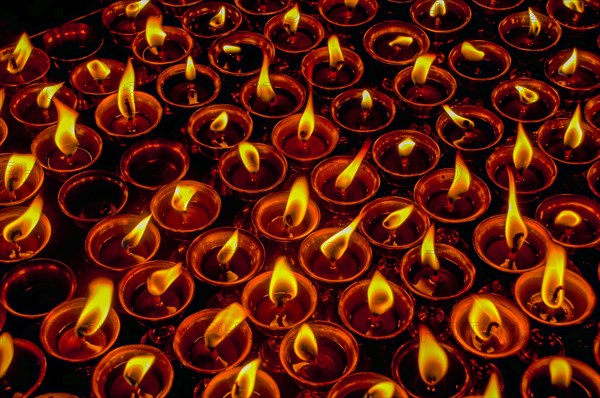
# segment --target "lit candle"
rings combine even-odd
[[[2,224],[4,224],[2,231],[2,239],[0,241],[0,258],[7,260],[21,260],[32,256],[39,251],[44,238],[32,233],[36,227],[42,216],[43,202],[41,195],[38,195],[24,212],[13,219],[6,218]]]

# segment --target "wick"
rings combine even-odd
[[[450,213],[454,213],[455,211],[454,200],[448,197],[447,200],[445,207],[445,210],[449,212]]]
[[[14,255],[15,258],[21,258],[21,249],[20,245],[16,242],[16,237],[17,239],[21,235],[21,231],[16,231],[11,238],[11,242],[10,242]]]
[[[125,106],[127,109],[127,114],[131,116],[126,117],[128,120],[126,126],[129,133],[135,133],[137,130],[137,128],[135,120],[135,115],[133,111],[132,107],[129,101],[129,99],[125,99]]]
[[[564,158],[566,160],[571,160],[572,156],[573,147],[572,149],[569,145],[565,145]]]
[[[395,229],[391,230],[389,230],[388,238],[382,242],[382,244],[387,245],[397,246],[397,243],[395,242],[397,235],[397,230]]]
[[[434,21],[434,25],[437,30],[439,30],[439,28],[441,24],[441,18],[440,16],[436,16]]]
[[[569,227],[567,227],[562,233],[559,239],[561,241],[566,242],[570,242],[570,241],[574,234],[573,228]]]
[[[187,96],[188,102],[189,105],[198,104],[198,97],[197,92],[193,83],[189,83],[188,88]]]
[[[489,323],[487,329],[486,327],[485,333],[487,336],[491,336],[492,334],[492,328],[499,328],[500,326],[501,325],[497,322],[493,321]]]
[[[400,166],[403,171],[406,171],[409,167],[409,156],[404,156],[406,157],[402,157],[401,160]]]
[[[48,109],[44,108],[42,108],[42,116],[45,122],[48,122],[50,118],[49,112]]]
[[[98,87],[100,93],[105,93],[105,90],[106,92],[103,82],[104,84],[104,79],[95,79],[96,83],[97,83]]]
[[[163,49],[156,46],[149,46],[148,48],[151,53],[159,58],[160,61],[163,61],[164,55],[162,50]]]
[[[564,290],[564,288],[561,284],[560,286],[556,287],[552,294],[552,301],[555,302],[557,301],[560,291]]]
[[[344,15],[345,23],[348,24],[352,19],[354,15],[354,8],[352,7],[347,7],[348,10],[347,11]]]
[[[258,172],[250,172],[250,183],[256,185],[258,181]]]

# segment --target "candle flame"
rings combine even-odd
[[[367,113],[372,109],[373,103],[371,96],[368,90],[363,90],[362,92],[361,107],[362,111]]]
[[[313,331],[307,323],[303,323],[298,332],[294,341],[293,348],[296,355],[298,357],[302,360],[307,362],[311,362],[317,357],[318,353],[318,346],[317,341],[315,335]]]
[[[241,47],[240,47],[236,45],[223,45],[223,51],[227,54],[239,54],[241,51]]]
[[[581,14],[584,12],[584,6],[585,2],[582,0],[563,0],[563,3],[566,7],[575,12]]]
[[[192,57],[188,56],[187,58],[185,72],[185,77],[188,82],[194,82],[196,79],[196,68]]]
[[[570,386],[572,379],[572,368],[570,364],[566,358],[559,357],[555,357],[550,360],[549,364],[549,368],[551,383],[553,386],[560,387],[566,389]]]
[[[445,377],[448,369],[448,359],[447,354],[441,345],[437,341],[435,337],[427,327],[421,324],[419,327],[419,338],[418,363],[419,373],[423,381],[430,386],[434,386]]]
[[[27,208],[24,213],[6,225],[3,230],[3,238],[8,242],[14,243],[26,238],[35,228],[42,214],[43,202],[41,195],[38,195]]]
[[[560,246],[553,243],[549,243],[547,248],[546,261],[542,283],[541,292],[542,299],[545,305],[552,309],[560,308],[564,300],[564,276],[567,260],[567,255],[565,250]]]
[[[312,135],[314,131],[315,125],[315,120],[313,98],[312,90],[313,89],[309,88],[309,93],[308,98],[305,109],[300,119],[297,132],[299,139],[304,142],[308,141]]]
[[[570,210],[563,210],[555,217],[554,222],[557,225],[563,226],[571,228],[578,226],[582,221],[582,219],[580,215],[574,211]]]
[[[261,363],[261,359],[254,359],[254,360],[245,365],[240,371],[237,376],[231,391],[231,398],[251,398],[254,391],[257,373]]]
[[[398,144],[398,148],[399,154],[401,158],[410,156],[414,148],[415,144],[415,142],[409,137],[408,137]]]
[[[414,209],[414,205],[410,204],[406,206],[391,213],[383,220],[382,225],[385,229],[390,230],[395,230],[401,226],[408,218],[411,214]]]
[[[123,374],[123,376],[126,382],[133,387],[138,387],[144,377],[152,366],[155,360],[155,356],[151,354],[146,355],[141,355],[133,357],[127,361]]]
[[[373,275],[369,284],[367,294],[369,310],[375,315],[382,315],[391,309],[394,303],[394,296],[390,285],[383,275],[377,270],[376,270]]]
[[[90,336],[96,333],[103,325],[110,311],[113,293],[113,282],[109,279],[101,277],[92,281],[89,286],[89,294],[87,300],[76,324],[75,329],[77,335],[81,337],[86,336]]]
[[[87,62],[86,67],[88,71],[94,80],[101,81],[105,80],[111,73],[111,69],[106,64],[99,60],[94,60]]]
[[[210,130],[216,132],[220,132],[224,131],[228,124],[229,117],[226,111],[222,111],[211,123],[210,126]]]
[[[584,134],[581,124],[581,107],[579,103],[573,115],[565,132],[563,140],[566,147],[573,149],[579,147],[583,140]]]
[[[287,202],[283,218],[284,222],[287,227],[292,227],[300,225],[304,219],[308,207],[309,197],[309,192],[308,181],[304,176],[300,176],[293,182]]]
[[[11,334],[8,332],[3,332],[0,336],[0,380],[5,376],[7,371],[11,364],[14,356],[14,343]]]
[[[209,25],[214,28],[220,28],[224,25],[226,17],[226,9],[223,5],[213,17],[212,16],[209,22]]]
[[[177,279],[181,275],[183,271],[183,266],[179,263],[175,265],[166,269],[157,270],[150,275],[147,280],[147,287],[148,291],[151,295],[159,297],[166,292],[169,288]]]
[[[413,43],[414,39],[414,38],[410,36],[398,35],[398,36],[387,44],[391,47],[402,47],[409,46]]]
[[[177,210],[182,212],[186,211],[189,204],[194,195],[199,191],[194,185],[189,185],[183,182],[179,182],[176,187],[173,195],[171,200],[171,204],[173,208]]]
[[[48,109],[54,96],[62,87],[65,84],[63,83],[53,85],[44,87],[38,94],[36,98],[36,102],[39,108],[44,109]]]
[[[206,347],[210,350],[214,350],[217,346],[245,320],[248,315],[246,309],[236,302],[234,302],[219,312],[205,331],[204,339]]]
[[[31,172],[32,172],[36,162],[36,158],[30,154],[12,154],[7,163],[4,176],[4,182],[5,186],[9,192],[13,192],[19,188],[24,184]]]
[[[321,244],[320,249],[323,255],[333,262],[339,260],[347,250],[350,238],[363,217],[361,212],[350,224],[333,235]]]
[[[458,199],[461,195],[465,194],[469,190],[471,182],[471,176],[467,166],[459,152],[457,152],[456,157],[455,171],[454,178],[447,195],[449,200],[454,200]]]
[[[257,97],[263,102],[268,103],[275,99],[275,93],[271,84],[269,77],[269,62],[268,58],[265,54],[263,57],[263,61],[257,85],[256,92]]]
[[[151,218],[151,215],[149,215],[143,219],[122,239],[121,244],[122,248],[126,249],[135,248],[140,242],[143,236],[149,222]]]
[[[484,59],[485,53],[484,51],[478,49],[469,42],[466,41],[461,44],[461,54],[466,60],[471,61],[480,61]]]
[[[239,230],[235,228],[235,230],[230,237],[223,246],[222,246],[217,254],[216,258],[219,264],[228,264],[236,253],[238,246],[239,234]]]
[[[149,16],[147,20],[145,33],[147,42],[150,48],[154,48],[163,46],[166,36],[166,34],[162,28],[162,16]]]
[[[531,7],[529,7],[528,10],[529,19],[530,23],[529,30],[528,34],[530,39],[534,39],[538,36],[541,31],[541,23],[540,23],[536,13],[535,13]]]
[[[509,170],[508,172],[509,186],[509,196],[507,214],[505,225],[505,238],[508,246],[513,252],[519,250],[529,234],[528,233],[526,226],[521,217],[519,212],[518,205],[515,182],[513,173]]]
[[[354,9],[356,6],[358,2],[358,0],[344,0],[345,6],[349,8]]]
[[[420,255],[421,259],[421,264],[424,266],[428,266],[435,271],[439,271],[440,267],[439,261],[435,252],[435,228],[433,224],[429,228],[427,232],[421,245]]]
[[[128,19],[135,19],[144,7],[148,4],[150,0],[141,0],[136,2],[128,4],[125,9],[125,12]]]
[[[489,380],[483,395],[483,398],[501,398],[501,391],[499,382],[498,377],[496,373],[492,373]]]
[[[339,41],[338,37],[336,35],[332,35],[328,38],[328,42],[329,64],[332,70],[339,71],[342,67],[344,63],[344,58],[342,50]]]
[[[393,397],[395,392],[395,386],[393,382],[388,381],[384,381],[376,384],[371,387],[364,396],[363,398],[386,398]]]
[[[7,65],[7,71],[12,74],[17,74],[21,72],[24,68],[26,64],[30,57],[33,47],[27,34],[23,33],[20,37],[15,47]]]
[[[569,58],[560,66],[558,70],[559,74],[566,76],[572,76],[576,71],[578,67],[578,53],[577,48],[573,48],[573,50]]]
[[[119,84],[117,97],[119,110],[123,117],[130,119],[134,117],[136,112],[135,99],[135,73],[130,59],[129,59]]]
[[[75,129],[76,123],[79,113],[69,107],[55,98],[54,103],[57,110],[58,117],[58,121],[54,140],[59,150],[66,156],[71,156],[76,152],[79,146],[79,142],[76,136]]]
[[[496,307],[492,301],[486,298],[474,296],[473,305],[470,310],[468,316],[469,323],[473,331],[478,338],[485,341],[489,339],[493,334],[495,328],[500,328],[502,325],[502,320]]]
[[[337,176],[334,184],[336,189],[343,191],[347,189],[351,184],[359,168],[369,149],[371,141],[370,139],[367,139],[355,157],[345,169]]]
[[[4,88],[0,88],[0,111],[2,110],[6,97],[6,92]]]
[[[518,172],[521,173],[528,168],[533,156],[533,151],[532,146],[524,130],[523,125],[519,122],[518,124],[516,141],[512,156],[514,165]]]
[[[285,256],[281,256],[276,259],[269,286],[269,298],[271,302],[279,307],[283,306],[288,301],[293,299],[297,296],[298,288],[296,277],[292,271],[289,263]]]
[[[451,109],[448,105],[444,104],[443,108],[446,113],[455,124],[460,128],[466,130],[470,130],[474,128],[475,127],[474,122],[470,119],[463,117],[459,115]]]
[[[238,145],[238,151],[243,164],[248,171],[253,174],[258,173],[260,165],[260,160],[259,153],[255,146],[249,143],[244,141]]]
[[[520,100],[523,104],[527,105],[532,104],[538,101],[539,100],[539,96],[535,91],[523,86],[517,85],[515,85],[515,87],[518,92]]]
[[[292,35],[296,33],[297,29],[300,19],[300,14],[297,3],[294,7],[284,14],[283,23],[286,30]]]
[[[418,57],[415,63],[411,72],[411,78],[414,84],[420,86],[425,84],[430,68],[432,64],[436,58],[435,54],[429,53],[422,55]]]
[[[435,0],[432,5],[429,11],[429,14],[432,18],[444,16],[446,13],[446,5],[444,0]]]

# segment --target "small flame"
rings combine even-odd
[[[14,243],[26,238],[33,230],[36,226],[41,216],[43,207],[43,199],[39,194],[32,202],[25,212],[17,218],[6,225],[3,230],[3,238],[8,242],[12,242]]]
[[[329,63],[332,70],[339,71],[342,67],[344,63],[344,58],[338,37],[335,35],[331,35],[328,40]]]
[[[523,86],[517,85],[515,85],[515,87],[518,92],[520,100],[523,104],[528,105],[532,104],[538,101],[539,100],[539,96],[535,91]]]
[[[431,66],[436,58],[435,54],[428,53],[422,55],[418,57],[415,63],[411,72],[411,78],[414,84],[420,86],[425,84]]]
[[[443,16],[446,14],[446,5],[444,0],[435,0],[432,5],[429,11],[429,15],[433,18]]]
[[[448,105],[444,104],[443,107],[444,110],[450,118],[458,127],[462,129],[469,130],[473,129],[475,127],[474,122],[470,119],[463,117],[459,115],[451,109]]]
[[[210,126],[210,130],[216,132],[220,132],[224,131],[228,124],[229,117],[226,111],[222,111],[211,123]]]
[[[293,346],[295,354],[302,360],[307,362],[311,362],[317,357],[318,353],[318,346],[316,338],[313,331],[307,323],[303,323],[295,338]]]
[[[151,218],[151,215],[149,215],[143,219],[122,239],[121,244],[122,247],[127,249],[134,248],[139,244],[143,236],[149,222]]]
[[[583,140],[584,134],[581,124],[581,107],[579,103],[573,115],[565,132],[563,140],[566,147],[573,149],[579,147]]]
[[[56,107],[58,116],[58,121],[54,140],[59,150],[66,156],[71,156],[76,152],[79,146],[79,142],[76,136],[75,129],[76,121],[79,115],[80,114],[63,103],[55,99],[54,103]]]
[[[255,146],[249,143],[244,141],[238,145],[238,151],[241,159],[245,167],[249,172],[253,174],[258,173],[260,165],[260,159],[258,151]]]
[[[292,185],[286,206],[283,218],[286,226],[291,227],[300,225],[304,218],[307,210],[309,199],[309,191],[308,182],[305,177],[301,176],[296,179]]]
[[[355,157],[345,169],[337,176],[334,184],[336,189],[343,191],[348,188],[351,184],[358,170],[370,147],[371,140],[367,139]]]
[[[185,72],[185,77],[188,82],[194,82],[196,79],[196,69],[195,65],[191,56],[188,56],[187,58]]]
[[[36,162],[36,158],[30,154],[12,154],[9,159],[6,166],[4,180],[5,186],[10,193],[20,188],[24,184],[31,172],[32,172]]]
[[[456,157],[456,161],[454,179],[451,185],[447,195],[449,200],[455,200],[468,191],[471,183],[471,176],[467,166],[459,152],[457,152]]]
[[[362,212],[347,226],[323,242],[320,247],[321,252],[332,262],[339,260],[348,248],[349,241],[351,236],[362,219]]]
[[[439,271],[440,267],[440,264],[435,252],[435,228],[433,223],[429,228],[425,236],[421,246],[420,256],[421,258],[421,264],[424,266],[428,266],[435,271]]]
[[[406,220],[410,215],[414,209],[414,205],[410,204],[402,208],[391,213],[383,220],[382,225],[385,229],[390,230],[395,230],[401,226]]]
[[[136,113],[135,98],[135,76],[133,67],[130,59],[129,59],[119,84],[118,91],[118,108],[123,116],[128,119],[132,119]]]
[[[44,109],[48,109],[54,96],[62,87],[65,83],[60,83],[58,84],[44,87],[37,95],[36,102],[39,108]]]
[[[213,350],[232,332],[245,320],[248,314],[244,307],[242,307],[239,303],[234,302],[219,312],[213,320],[206,330],[204,337],[205,344],[208,349]]]
[[[363,398],[384,398],[393,397],[395,392],[395,387],[393,382],[388,381],[384,381],[376,384],[371,387],[364,396]]]
[[[101,328],[107,317],[110,311],[113,293],[113,283],[110,279],[104,278],[97,278],[90,283],[89,288],[89,295],[75,327],[76,334],[79,336],[89,336],[94,334]]]
[[[228,264],[233,257],[238,247],[239,231],[240,230],[236,229],[235,230],[230,237],[226,242],[220,249],[216,257],[219,264]]]
[[[516,141],[512,156],[513,158],[513,163],[516,169],[521,173],[528,168],[533,156],[533,151],[532,146],[524,130],[523,125],[519,122],[518,124]]]
[[[376,270],[373,275],[369,284],[367,294],[369,310],[375,315],[382,315],[391,309],[394,303],[394,298],[392,290],[389,284],[383,275],[377,270]]]
[[[464,58],[469,61],[480,61],[484,59],[485,53],[484,51],[478,49],[469,42],[466,41],[461,44],[461,53]]]
[[[257,97],[263,102],[268,103],[275,99],[275,93],[271,84],[269,77],[269,61],[266,55],[263,56],[263,61],[257,85],[256,92]]]
[[[255,359],[244,366],[240,371],[237,376],[231,391],[231,398],[250,398],[254,396],[253,394],[256,380],[257,373],[261,363],[261,359]]]
[[[541,292],[541,296],[543,301],[548,307],[553,309],[560,308],[564,300],[564,276],[567,260],[567,255],[564,249],[560,246],[551,242],[547,248],[546,261],[542,283]]]
[[[362,93],[361,108],[363,112],[367,112],[367,113],[372,109],[373,103],[371,96],[368,90],[363,90]]]
[[[269,297],[272,303],[280,307],[286,302],[296,297],[298,290],[297,280],[285,256],[281,256],[276,260],[269,287]]]
[[[15,47],[7,65],[7,71],[12,74],[16,74],[21,72],[24,68],[27,62],[30,57],[33,47],[27,34],[23,33],[20,37]]]
[[[153,272],[147,279],[147,288],[149,293],[154,296],[160,296],[165,293],[172,284],[183,272],[183,268],[181,264],[177,264],[171,267]]]
[[[570,364],[567,359],[559,357],[555,357],[550,360],[549,364],[549,368],[551,383],[553,386],[560,387],[566,389],[570,386],[572,379],[572,368]]]
[[[86,68],[94,80],[101,81],[105,80],[109,76],[111,72],[110,68],[106,64],[99,60],[92,60],[86,64]]]
[[[0,336],[0,380],[5,376],[7,371],[11,364],[14,354],[14,343],[11,334],[7,332],[3,332]]]
[[[141,382],[148,371],[152,366],[155,360],[155,356],[151,354],[146,355],[141,355],[133,357],[127,361],[123,374],[123,376],[127,383],[134,387],[138,387]]]
[[[212,16],[209,22],[209,25],[214,28],[219,28],[223,26],[225,22],[226,16],[226,9],[223,5],[213,17]]]
[[[410,36],[398,35],[398,36],[387,44],[391,47],[402,47],[409,46],[413,43],[414,39],[414,38]]]
[[[571,76],[576,72],[578,65],[578,52],[576,48],[574,48],[570,57],[559,67],[558,71],[561,75],[566,76]]]
[[[147,42],[150,48],[155,48],[163,46],[166,36],[166,34],[162,28],[162,16],[149,16],[147,20],[145,33]]]
[[[398,148],[399,154],[401,158],[410,156],[414,148],[415,144],[415,142],[409,137],[408,137],[398,144]]]
[[[284,14],[283,23],[284,27],[292,35],[296,33],[297,29],[300,19],[300,14],[297,3],[294,7]]]
[[[574,211],[570,210],[563,210],[554,218],[554,224],[571,228],[578,226],[582,221],[582,219],[580,215]]]
[[[351,9],[354,9],[356,6],[358,2],[358,0],[344,0],[345,6]]]
[[[141,0],[136,2],[128,4],[126,7],[125,12],[128,19],[135,19],[144,7],[148,4],[150,0]]]
[[[421,324],[419,327],[419,338],[418,363],[419,373],[423,381],[430,386],[434,386],[444,378],[448,369],[448,359],[447,354],[439,344],[434,336],[427,327]]]
[[[223,45],[223,51],[227,54],[237,54],[241,53],[241,47],[240,47],[236,45]]]
[[[309,93],[307,102],[306,107],[300,119],[297,132],[300,140],[304,142],[308,141],[312,135],[314,131],[315,125],[315,120],[313,98],[312,89],[309,88]]]
[[[487,340],[492,336],[494,328],[500,328],[502,324],[502,321],[499,313],[496,307],[492,301],[486,298],[474,297],[474,302],[468,315],[469,324],[477,337],[482,340]]]
[[[541,25],[538,18],[536,14],[530,6],[528,9],[529,18],[530,22],[529,30],[528,34],[530,39],[533,39],[537,37],[541,31]]]
[[[573,11],[580,14],[584,12],[584,4],[585,4],[584,0],[563,0],[563,4],[568,8]]]
[[[521,217],[519,212],[518,205],[515,182],[513,173],[509,170],[508,174],[509,180],[509,196],[507,214],[505,225],[505,238],[509,247],[513,252],[519,250],[529,234],[528,233],[526,226]]]
[[[501,392],[500,385],[497,374],[496,373],[492,373],[489,380],[483,395],[483,398],[501,398]]]
[[[182,212],[187,211],[187,208],[190,202],[193,197],[198,191],[196,187],[192,185],[188,185],[182,182],[177,184],[171,200],[171,204],[173,208],[177,210]]]

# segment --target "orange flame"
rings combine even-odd
[[[395,387],[393,382],[388,381],[384,381],[376,384],[371,387],[365,395],[365,398],[382,398],[393,397],[395,392]]]
[[[135,98],[135,76],[133,67],[130,59],[129,59],[119,84],[117,98],[119,111],[126,119],[132,119],[136,113]]]
[[[478,49],[469,42],[466,41],[461,44],[461,54],[466,60],[471,61],[480,61],[484,59],[485,53],[484,51]]]
[[[257,97],[262,101],[267,103],[273,101],[275,98],[275,93],[271,84],[269,77],[269,61],[266,55],[263,56],[263,61],[257,85],[256,92]]]
[[[173,208],[177,210],[182,212],[187,211],[187,208],[190,202],[193,197],[198,191],[196,187],[192,185],[188,185],[183,182],[177,184],[171,200],[171,204]]]
[[[532,104],[538,101],[539,100],[539,96],[535,91],[523,86],[517,85],[515,85],[515,87],[518,92],[520,100],[523,104],[527,105]]]
[[[435,228],[433,223],[429,228],[426,234],[422,243],[420,252],[421,262],[423,266],[428,266],[435,271],[439,271],[440,267],[440,264],[435,252]]]
[[[516,141],[512,156],[514,165],[517,170],[521,173],[528,168],[533,156],[533,150],[530,142],[524,130],[523,125],[519,122],[518,124]]]
[[[573,11],[580,14],[584,12],[584,6],[585,2],[582,0],[563,0],[563,4],[568,8]]]
[[[300,119],[297,132],[299,139],[304,142],[308,141],[312,135],[314,131],[315,125],[315,119],[314,110],[312,89],[309,89],[309,93],[307,102],[306,107]]]
[[[419,373],[423,381],[430,386],[434,386],[445,377],[448,369],[448,359],[447,354],[437,341],[434,336],[427,327],[421,324],[419,327],[419,339],[420,341],[418,353],[418,363]]]
[[[236,45],[223,45],[223,51],[227,54],[239,54],[241,51],[241,47],[240,47]]]
[[[79,142],[76,136],[75,129],[76,121],[79,115],[80,114],[63,103],[56,99],[55,98],[54,103],[56,107],[58,115],[58,121],[54,140],[58,148],[64,155],[69,156],[73,155],[77,150],[79,146]]]
[[[471,181],[471,176],[467,166],[459,152],[457,152],[456,157],[456,161],[454,179],[451,185],[447,195],[449,200],[455,200],[468,191],[470,187]]]
[[[32,202],[25,212],[17,218],[6,225],[3,230],[3,238],[8,242],[12,242],[14,243],[26,238],[33,230],[37,224],[41,216],[43,207],[43,199],[39,194]]]
[[[224,131],[228,124],[229,117],[226,111],[222,111],[211,123],[210,126],[210,130],[214,132],[220,132]]]
[[[549,243],[547,248],[546,261],[542,283],[541,292],[541,296],[544,303],[550,308],[560,308],[564,300],[564,276],[567,260],[567,255],[564,249],[560,246],[553,243]]]
[[[581,144],[583,140],[584,134],[581,124],[581,107],[579,103],[573,115],[565,132],[563,140],[565,146],[571,149],[575,149]]]
[[[5,170],[4,183],[8,191],[13,192],[23,185],[32,171],[37,159],[32,154],[12,154],[9,159]]]
[[[422,55],[418,57],[415,63],[411,72],[411,78],[414,84],[420,86],[425,84],[431,66],[436,58],[435,54],[428,53]]]
[[[150,50],[157,53],[156,48],[163,46],[166,36],[166,34],[162,28],[162,16],[150,16],[147,20],[145,33],[147,42],[150,47]]]
[[[559,357],[555,357],[550,360],[549,364],[549,368],[551,383],[554,386],[561,387],[566,389],[570,386],[572,379],[572,368],[570,364],[566,358]]]
[[[410,156],[414,148],[415,144],[415,143],[411,138],[408,137],[398,144],[398,150],[400,157],[405,157]]]
[[[554,222],[555,224],[571,228],[578,226],[582,221],[582,219],[580,215],[574,211],[570,210],[563,210],[555,217]]]
[[[196,69],[195,65],[191,56],[188,56],[187,58],[185,72],[185,77],[187,81],[192,82],[196,80]]]
[[[7,332],[3,332],[0,336],[0,380],[5,376],[7,371],[11,364],[14,356],[14,343],[11,334]]]
[[[127,361],[123,374],[123,376],[127,383],[134,387],[138,387],[141,382],[146,374],[152,366],[155,360],[155,356],[151,354],[146,355],[141,355],[133,357]]]
[[[435,0],[432,5],[429,11],[429,15],[433,18],[443,16],[446,14],[446,5],[444,0]]]
[[[181,264],[177,264],[172,267],[165,269],[159,270],[154,272],[148,277],[147,282],[147,288],[149,293],[154,296],[160,296],[165,293],[175,280],[182,274],[183,270]]]
[[[284,14],[283,23],[284,27],[288,32],[290,34],[295,34],[300,20],[300,14],[297,3],[294,7]]]
[[[36,102],[38,106],[43,109],[48,109],[54,96],[62,87],[65,83],[60,83],[58,84],[44,87],[38,94],[36,98]]]
[[[474,301],[468,316],[469,323],[473,331],[478,338],[485,341],[491,337],[495,328],[500,328],[502,325],[502,320],[496,307],[492,301],[486,298],[474,297]]]
[[[307,323],[303,323],[295,338],[293,346],[295,354],[302,360],[307,362],[311,362],[317,357],[318,353],[318,346],[316,338],[313,331]]]
[[[337,177],[335,181],[335,186],[338,190],[343,191],[349,187],[353,180],[358,170],[370,147],[371,140],[367,139],[355,157],[351,162]]]
[[[128,4],[126,7],[125,12],[128,19],[135,19],[144,7],[148,4],[150,0],[141,0],[136,2]]]
[[[519,212],[518,205],[515,182],[513,173],[509,171],[508,173],[509,181],[509,196],[507,214],[505,225],[505,238],[509,248],[513,251],[519,250],[529,234],[528,233],[526,226],[521,217]]]
[[[216,257],[219,264],[228,264],[231,260],[235,253],[238,247],[239,231],[237,228],[226,242],[220,249]]]
[[[358,2],[358,0],[344,0],[345,6],[349,8],[354,9],[356,6]]]
[[[101,61],[97,60],[92,60],[86,64],[86,68],[94,80],[101,81],[105,80],[109,76],[111,72],[110,68],[106,64]]]
[[[204,339],[206,347],[211,350],[215,348],[232,332],[245,320],[248,314],[245,308],[238,303],[234,302],[219,312],[205,331]]]
[[[344,58],[338,37],[335,35],[331,35],[328,40],[329,63],[332,70],[339,71],[342,67],[344,63]]]
[[[568,76],[572,76],[576,71],[578,66],[578,52],[576,48],[574,48],[570,57],[559,67],[558,72],[562,75]]]
[[[443,107],[444,110],[450,118],[456,125],[462,129],[469,130],[473,129],[475,126],[473,121],[467,118],[463,117],[459,115],[451,109],[448,105],[444,104]]]
[[[347,250],[350,238],[362,218],[362,212],[347,226],[323,242],[320,247],[321,252],[332,262],[339,260]]]
[[[219,28],[223,26],[225,22],[226,16],[226,10],[224,6],[222,6],[217,13],[212,17],[211,18],[209,22],[209,25],[214,28]]]
[[[122,247],[127,249],[134,248],[139,244],[143,236],[149,222],[151,218],[151,215],[149,215],[143,219],[122,239],[121,244]]]
[[[529,30],[528,34],[531,39],[533,39],[537,37],[541,31],[541,25],[538,18],[536,13],[535,13],[531,7],[528,8],[528,12],[530,23]]]
[[[7,65],[7,71],[12,74],[16,74],[21,72],[24,68],[27,62],[30,57],[33,47],[27,34],[23,33],[20,37],[15,47]]]
[[[406,220],[410,215],[414,209],[414,205],[410,204],[402,208],[391,213],[383,220],[382,225],[385,229],[390,230],[394,230],[400,227]]]
[[[257,373],[261,363],[261,359],[255,359],[244,366],[240,371],[237,376],[231,391],[231,398],[249,398],[253,396]]]
[[[260,159],[258,151],[255,146],[249,143],[244,141],[238,145],[238,151],[243,164],[248,171],[253,174],[258,173],[260,165]]]
[[[369,310],[375,315],[382,315],[391,309],[394,303],[394,298],[392,290],[389,284],[383,275],[376,269],[369,284],[367,294]]]
[[[278,306],[282,306],[287,301],[295,298],[298,291],[297,280],[285,256],[281,256],[276,260],[269,287],[269,297],[272,303]]]
[[[5,101],[6,95],[6,93],[4,88],[0,88],[0,112],[2,109]]]
[[[104,278],[97,278],[90,283],[89,288],[89,296],[81,313],[75,327],[76,334],[79,336],[89,336],[94,334],[101,328],[107,317],[110,311],[113,293],[113,283],[110,279]]]
[[[362,93],[361,108],[363,112],[367,112],[367,113],[372,109],[373,103],[371,96],[368,90],[363,90]]]
[[[414,38],[410,36],[399,35],[387,44],[391,47],[402,47],[409,46],[413,43],[414,39]]]
[[[489,380],[483,395],[483,398],[501,398],[501,391],[499,382],[498,377],[496,373],[492,373]]]
[[[291,188],[283,217],[285,225],[289,227],[300,225],[304,218],[307,210],[309,199],[309,191],[308,182],[305,177],[301,176],[295,180]]]

